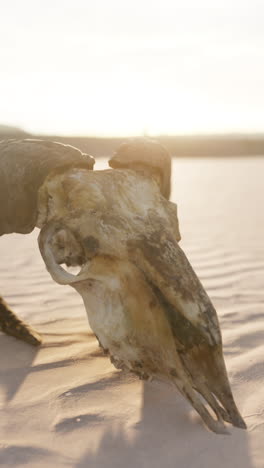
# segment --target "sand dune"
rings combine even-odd
[[[81,298],[69,287],[59,286],[52,282],[39,255],[36,241],[37,231],[27,236],[14,235],[2,237],[0,241],[0,265],[1,293],[18,314],[32,324],[43,334],[44,344],[37,350],[4,335],[0,334],[0,402],[1,408],[0,431],[0,466],[24,467],[127,468],[176,468],[264,468],[264,393],[263,389],[264,373],[264,183],[264,159],[251,159],[239,160],[178,160],[174,162],[173,199],[178,203],[183,247],[218,310],[224,342],[224,352],[231,384],[239,408],[248,426],[248,431],[230,428],[230,436],[220,436],[209,432],[187,402],[171,388],[159,382],[143,383],[132,376],[117,371],[97,346],[97,341],[89,328]]]

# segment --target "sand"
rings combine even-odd
[[[233,392],[238,406],[248,426],[247,432],[231,427],[229,436],[211,434],[190,406],[174,389],[159,382],[144,383],[115,369],[97,346],[97,341],[89,328],[84,307],[78,294],[69,287],[56,285],[49,276],[38,251],[35,232],[28,236],[12,235],[2,237],[0,241],[0,265],[1,293],[17,313],[42,333],[45,342],[37,350],[0,333],[0,466],[24,467],[127,468],[220,468],[264,468],[264,462],[264,249],[264,182],[264,158],[238,160],[178,160],[174,162],[173,199],[178,203],[182,239],[181,244],[214,303],[218,312],[224,341],[224,353]]]

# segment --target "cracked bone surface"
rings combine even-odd
[[[162,195],[160,179],[146,166],[122,167],[122,158],[118,169],[91,172],[78,168],[47,178],[41,188],[39,196],[39,247],[47,268],[54,280],[60,284],[69,284],[79,292],[83,299],[90,324],[101,345],[109,354],[112,362],[117,368],[128,369],[143,378],[155,377],[173,383],[200,415],[207,427],[217,433],[227,433],[224,420],[242,429],[246,426],[235,404],[229,384],[222,352],[221,334],[215,309],[178,243],[180,238],[177,215],[177,207]],[[68,265],[80,262],[81,270],[76,276],[62,268],[63,258]]]

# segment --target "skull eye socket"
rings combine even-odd
[[[38,239],[40,251],[47,268],[53,279],[60,284],[69,284],[80,281],[81,270],[76,272],[74,269],[75,274],[70,273],[71,270],[67,271],[67,268],[63,269],[60,265],[64,264],[68,267],[82,266],[85,261],[85,257],[83,249],[73,232],[59,221],[52,221],[42,228]]]
[[[55,259],[58,264],[64,264],[68,267],[82,266],[85,261],[85,256],[82,248],[80,244],[76,239],[69,229],[62,228],[55,233],[54,234],[50,242],[51,247],[53,251]]]

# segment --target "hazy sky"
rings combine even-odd
[[[181,0],[0,0],[0,122],[20,126],[32,132],[109,135],[180,133],[264,131],[264,0]]]

